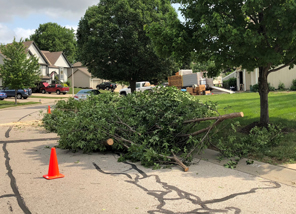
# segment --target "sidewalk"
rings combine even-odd
[[[239,162],[234,170],[240,171],[249,174],[261,177],[270,180],[274,181],[295,187],[296,187],[296,164],[274,165],[269,164],[257,161],[254,161],[254,163],[249,165],[246,164],[247,159],[243,158],[243,159],[239,161]],[[196,155],[195,158],[198,158],[218,165],[223,166],[230,160],[228,159],[227,159],[220,161],[217,159],[219,155],[219,152],[212,150],[207,149],[202,155]]]

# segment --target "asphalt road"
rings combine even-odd
[[[64,178],[52,180],[47,180],[41,177],[47,173],[51,147],[57,145],[57,134],[45,132],[38,121],[41,119],[40,110],[46,111],[47,106],[52,104],[48,103],[45,105],[29,106],[0,110],[0,144],[2,148],[0,152],[0,214],[18,213],[36,213],[40,214],[63,213],[79,214],[84,213],[134,214],[143,213],[269,213],[296,213],[296,189],[293,185],[293,177],[286,183],[276,178],[281,176],[282,168],[272,169],[264,175],[272,171],[277,175],[270,179],[259,174],[257,176],[252,173],[224,168],[213,160],[211,155],[207,156],[201,160],[195,159],[196,164],[191,165],[188,172],[183,172],[178,166],[168,169],[154,170],[142,167],[139,163],[121,163],[117,162],[118,155],[110,153],[95,153],[91,154],[73,153],[66,150],[57,149],[60,173],[65,174]],[[246,166],[247,169],[257,168],[253,166]],[[293,176],[293,169],[290,174]]]

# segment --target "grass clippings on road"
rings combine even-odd
[[[0,109],[12,107],[14,107],[28,105],[37,104],[41,104],[38,102],[31,102],[21,103],[17,103],[17,104],[16,106],[14,101],[7,101],[1,100],[0,103]]]
[[[269,102],[269,109],[270,123],[280,125],[284,128],[284,136],[280,144],[267,151],[257,154],[253,154],[256,159],[269,163],[296,162],[296,110],[295,106],[296,102],[296,92],[270,92],[268,96]],[[217,102],[217,107],[220,115],[235,112],[244,112],[244,117],[235,119],[235,121],[239,121],[242,128],[252,123],[260,121],[260,102],[258,93],[247,92],[245,93],[225,94],[202,96],[197,97],[202,101],[208,101]]]

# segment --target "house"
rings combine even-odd
[[[73,64],[71,69],[68,69],[68,78],[71,83],[72,81],[72,68],[73,70],[73,75],[74,83],[74,87],[91,88],[96,88],[96,85],[106,81],[102,79],[93,77],[89,71],[88,70],[86,66],[83,66],[81,62],[75,62],[77,63]]]
[[[55,83],[58,79],[60,82],[64,82],[64,83],[68,81],[68,71],[70,67],[71,69],[71,64],[67,59],[63,52],[57,52],[41,51],[42,53],[49,62],[48,70],[48,74],[52,83]]]
[[[238,69],[227,76],[223,78],[223,81],[227,80],[230,78],[236,78],[237,80],[237,89],[241,91],[248,91],[250,90],[250,86],[253,85],[258,84],[259,70],[259,68],[255,68],[253,72],[248,71],[245,69],[238,68]],[[275,87],[277,89],[280,83],[284,83],[284,84],[286,88],[290,88],[292,85],[292,80],[296,78],[296,67],[293,68],[289,70],[289,66],[286,67],[281,69],[275,72],[273,72],[269,74],[267,79],[271,86]]]
[[[71,66],[73,67],[71,68],[69,68],[68,71],[68,79],[71,83],[72,81],[72,68],[73,70],[73,75],[74,83],[74,87],[88,88],[92,88],[95,89],[97,85],[102,83],[103,82],[109,82],[109,80],[106,80],[94,77],[92,75],[88,70],[86,66],[83,66],[81,62],[77,62]],[[121,84],[117,84],[117,88],[114,90],[117,92],[123,88],[129,87],[128,86]]]
[[[37,46],[34,41],[25,41],[27,42],[23,42],[24,46],[26,47],[27,57],[32,56],[34,55],[38,60],[39,66],[40,64],[40,75],[41,81],[50,83],[54,83],[56,79],[56,77],[62,82],[66,82],[68,77],[67,72],[71,65],[64,54],[61,52],[57,52],[41,51]],[[0,64],[4,64],[3,60],[5,57],[4,55],[0,53]],[[2,86],[2,80],[0,77],[0,86]]]

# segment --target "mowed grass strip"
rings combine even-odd
[[[267,151],[265,151],[259,154],[252,154],[259,160],[270,163],[285,163],[289,162],[294,163],[296,160],[296,92],[287,91],[289,92],[270,92],[268,96],[270,123],[275,124],[281,124],[285,131],[284,136],[279,146],[273,148]],[[245,117],[236,119],[240,122],[241,126],[245,126],[250,124],[253,122],[259,122],[260,118],[260,98],[258,93],[247,92],[245,93],[225,94],[201,96],[197,98],[204,102],[208,101],[217,102],[217,107],[220,114],[225,114],[235,112],[243,112]]]
[[[37,98],[50,99],[65,99],[69,97],[54,97],[40,96],[31,95],[30,98]]]
[[[11,101],[7,101],[1,100],[0,103],[0,109],[12,107],[14,107],[28,105],[37,104],[41,104],[38,102],[34,102],[18,103],[16,106],[14,100],[13,102]]]

